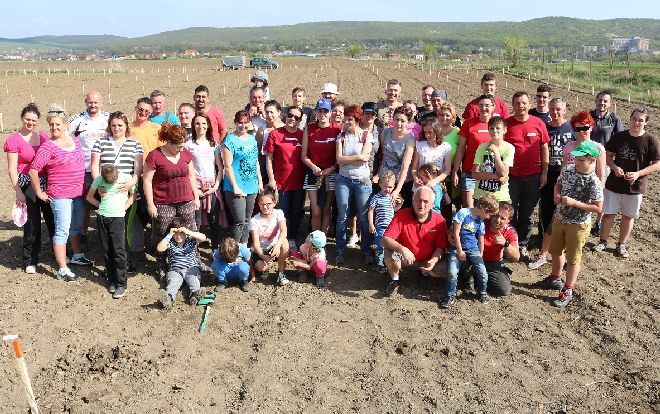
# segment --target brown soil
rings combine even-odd
[[[392,413],[447,412],[548,412],[559,413],[660,412],[659,329],[660,281],[657,249],[660,225],[653,212],[660,210],[660,180],[655,176],[644,201],[642,215],[633,232],[628,261],[615,258],[611,250],[598,254],[586,250],[575,300],[564,312],[550,306],[555,293],[532,287],[549,269],[531,271],[514,263],[514,294],[483,306],[473,299],[460,296],[454,311],[439,310],[436,301],[439,285],[420,288],[413,273],[404,273],[399,296],[387,300],[379,294],[387,279],[361,264],[358,250],[349,251],[347,267],[331,269],[327,290],[296,283],[283,287],[258,283],[247,294],[232,286],[219,296],[212,309],[207,333],[197,333],[202,311],[179,302],[173,311],[165,312],[156,304],[157,289],[151,257],[138,265],[144,271],[130,278],[127,296],[114,301],[99,282],[102,258],[98,243],[92,242],[89,254],[97,266],[78,270],[84,281],[69,285],[52,278],[54,261],[46,253],[36,275],[25,275],[20,268],[21,231],[10,220],[13,197],[6,178],[2,181],[4,200],[0,201],[0,330],[21,335],[38,403],[44,413],[243,412],[385,412]],[[9,92],[2,99],[7,130],[17,128],[20,108],[33,96],[45,113],[49,102],[66,100],[68,108],[83,109],[82,86],[100,89],[106,97],[105,109],[129,111],[142,90],[164,89],[172,105],[189,100],[196,84],[208,84],[215,102],[231,114],[247,101],[248,71],[216,73],[209,61],[163,62],[0,64],[0,69],[20,71],[3,78]],[[405,97],[417,100],[422,85],[427,82],[448,88],[451,100],[462,108],[478,91],[479,73],[454,70],[427,72],[378,61],[378,76],[363,62],[286,60],[284,69],[270,71],[272,96],[287,102],[291,88],[301,83],[313,98],[324,82],[337,82],[343,99],[360,102],[380,96],[385,81],[393,76],[403,81]],[[0,411],[10,413],[25,412],[28,408],[8,352],[0,360]],[[536,86],[517,79],[500,77],[500,96],[509,96],[514,89]],[[591,107],[592,95],[560,91],[563,96]],[[71,74],[22,75],[23,68],[45,70],[71,70]],[[624,120],[632,107],[623,103],[617,107]],[[74,67],[97,73],[73,74]],[[102,70],[111,67],[116,72],[104,76]],[[113,103],[108,104],[108,78]],[[169,68],[172,87],[167,88]]]

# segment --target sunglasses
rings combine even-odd
[[[573,129],[577,132],[585,132],[587,131],[592,127],[588,125],[585,125],[580,127],[576,127]]]
[[[291,118],[296,120],[299,121],[302,119],[302,116],[298,116],[292,113],[287,113],[287,118]]]

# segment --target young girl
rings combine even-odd
[[[216,143],[213,138],[210,126],[211,122],[207,115],[198,112],[192,119],[193,130],[191,140],[186,143],[186,148],[190,151],[198,188],[201,194],[200,209],[195,211],[195,219],[198,229],[203,225],[208,225],[212,249],[216,249],[219,242],[219,222],[226,222],[226,220],[219,220],[221,213],[224,217],[224,208],[216,195],[223,172],[221,158],[215,157]]]
[[[127,255],[125,243],[125,213],[132,204],[135,198],[135,193],[132,188],[124,190],[125,183],[132,181],[131,176],[119,172],[116,166],[112,164],[105,164],[101,170],[101,175],[95,178],[86,196],[86,200],[97,208],[97,226],[104,253],[106,276],[108,280],[108,292],[112,294],[114,299],[119,299],[125,294],[127,287]],[[95,194],[100,187],[105,192],[100,202],[95,199]]]
[[[429,186],[433,188],[435,184],[439,184],[447,178],[451,172],[451,145],[442,139],[440,123],[433,117],[428,117],[422,120],[422,130],[419,140],[416,144],[412,164],[412,174],[415,185],[414,189],[421,185],[424,185],[418,175],[418,170],[421,165],[431,163],[436,166],[439,172],[438,176],[434,178]]]
[[[159,301],[164,308],[172,308],[179,289],[185,280],[189,288],[189,303],[194,306],[203,293],[200,287],[201,273],[198,265],[197,254],[197,243],[207,240],[203,233],[192,231],[184,226],[185,220],[180,217],[176,217],[171,221],[169,233],[156,245],[156,251],[160,253],[167,252],[168,269],[166,275],[166,289],[159,290]]]
[[[257,196],[257,202],[260,212],[251,218],[249,225],[251,236],[254,244],[252,258],[254,269],[261,274],[262,280],[266,280],[268,276],[268,270],[273,261],[277,261],[278,265],[278,275],[277,282],[281,287],[289,282],[284,272],[288,255],[289,245],[287,241],[287,225],[283,210],[273,208],[277,203],[276,191],[270,188],[266,188]]]
[[[446,192],[443,188],[443,183],[436,183],[436,178],[442,174],[433,163],[427,163],[420,166],[417,172],[417,175],[422,184],[431,187],[435,193],[435,199],[433,209],[433,211],[442,214],[442,204],[450,204],[451,200]]]
[[[418,141],[421,137],[422,133],[422,126],[415,121],[411,121],[408,125],[409,130],[415,137]],[[403,102],[403,107],[409,109],[413,114],[413,119],[416,119],[417,113],[417,107],[415,103],[411,100],[407,100]]]
[[[227,237],[220,243],[219,248],[214,254],[212,268],[215,276],[218,282],[214,290],[217,292],[221,292],[225,289],[227,282],[234,281],[239,282],[241,290],[245,292],[249,291],[249,281],[250,267],[249,263],[250,257],[250,251],[245,245],[237,243],[235,239]]]
[[[307,279],[307,274],[310,273],[316,277],[316,286],[320,288],[325,287],[325,278],[327,267],[327,261],[324,247],[326,244],[326,234],[319,230],[316,230],[309,234],[304,243],[300,246],[300,250],[292,252],[289,258],[290,263],[299,271],[299,282],[304,283]]]

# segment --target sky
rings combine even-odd
[[[105,34],[129,37],[137,37],[191,27],[249,27],[292,24],[308,22],[339,20],[362,21],[399,21],[406,22],[427,21],[450,22],[519,21],[548,16],[563,16],[590,19],[631,18],[660,18],[660,0],[640,0],[627,5],[621,0],[578,1],[572,0],[556,0],[545,2],[502,0],[470,0],[466,2],[453,0],[361,0],[303,1],[253,0],[249,2],[217,0],[163,0],[159,1],[137,0],[68,0],[57,2],[40,0],[20,1],[10,1],[11,7],[4,6],[0,14],[0,37],[12,39],[44,35]]]

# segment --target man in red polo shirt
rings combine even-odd
[[[494,96],[497,89],[496,80],[496,74],[488,72],[482,76],[481,85],[482,93],[485,94]],[[505,119],[509,117],[509,109],[506,103],[495,96],[494,106],[492,117],[499,116]],[[468,103],[462,115],[463,119],[473,118],[479,116],[479,96]]]
[[[447,229],[446,223],[441,214],[432,211],[436,194],[430,187],[420,186],[413,195],[412,208],[403,209],[396,213],[382,239],[382,244],[384,248],[384,261],[391,279],[384,292],[386,296],[391,296],[397,292],[399,285],[399,272],[403,266],[414,266],[425,275],[437,277],[445,274],[446,262],[440,262],[444,249],[448,248]]]
[[[547,180],[549,157],[548,141],[550,140],[546,126],[542,120],[528,114],[530,104],[527,92],[520,91],[514,93],[512,100],[514,115],[506,119],[507,132],[504,139],[515,147],[514,165],[509,170],[509,190],[514,210],[512,222],[519,236],[521,259],[528,260],[529,256],[527,246],[531,233],[532,226],[531,219],[534,209],[540,198],[540,188],[544,186]]]

